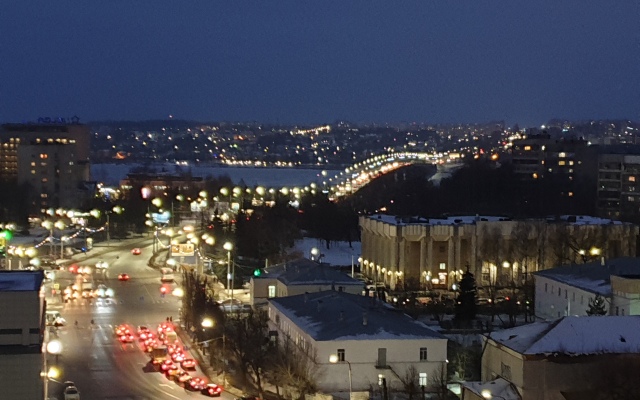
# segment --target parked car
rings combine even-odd
[[[80,395],[78,389],[74,386],[70,386],[64,389],[64,400],[80,400]]]

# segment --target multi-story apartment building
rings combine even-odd
[[[91,194],[82,185],[90,179],[89,156],[89,145],[90,135],[88,126],[80,124],[4,124],[0,130],[0,179],[30,184],[35,198],[31,204],[36,209],[63,207],[63,208],[78,207],[87,196]]]
[[[362,272],[377,282],[383,282],[393,289],[402,288],[404,284],[409,288],[451,288],[467,268],[474,274],[479,284],[501,286],[522,285],[532,272],[570,263],[582,263],[600,257],[613,258],[636,255],[639,230],[638,225],[605,219],[581,216],[562,216],[556,219],[514,220],[502,217],[470,216],[451,217],[439,219],[403,218],[385,215],[375,215],[360,217],[362,249]]]
[[[634,145],[617,145],[599,147],[598,166],[597,205],[599,214],[608,217],[636,217],[640,215],[640,146]]]
[[[551,176],[555,176],[569,183],[576,179],[582,173],[586,173],[590,152],[587,141],[579,139],[555,139],[547,134],[541,134],[514,141],[512,149],[512,160],[515,173],[519,175],[524,179],[540,179]]]
[[[45,399],[45,383],[41,374],[45,363],[43,351],[45,328],[46,323],[44,298],[41,294],[41,286],[44,276],[43,271],[0,271],[0,307],[2,314],[0,321],[0,387],[2,387],[2,398],[11,399]]]

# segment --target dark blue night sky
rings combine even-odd
[[[167,118],[170,114],[179,119],[308,123],[330,122],[340,119],[358,122],[478,122],[500,119],[526,126],[543,124],[551,118],[583,119],[618,118],[640,119],[640,4],[637,0],[445,1],[332,1],[251,1],[231,0],[223,1],[30,0],[5,2],[0,10],[0,122],[78,115],[85,121],[101,119],[132,120]]]

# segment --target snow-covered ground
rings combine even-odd
[[[361,242],[352,242],[350,247],[348,242],[330,242],[329,248],[327,248],[326,242],[323,240],[312,238],[304,238],[296,243],[294,246],[295,251],[300,252],[305,258],[311,258],[311,252],[313,248],[317,248],[322,257],[320,261],[333,266],[351,266],[353,262],[356,266],[361,253]]]

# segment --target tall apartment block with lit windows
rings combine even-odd
[[[90,134],[88,126],[80,124],[5,124],[0,131],[0,179],[7,181],[15,181],[20,184],[27,183],[32,188],[34,196],[33,205],[36,209],[64,207],[63,208],[78,207],[86,194],[82,184],[90,180],[89,160],[89,146]]]
[[[640,218],[640,145],[613,145],[611,146],[603,146],[599,149],[598,162],[598,214],[611,218],[622,217],[628,217]]]

